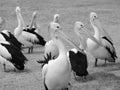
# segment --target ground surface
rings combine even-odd
[[[11,30],[12,33],[14,29],[17,25],[17,21],[15,12],[15,8],[16,6],[20,6],[22,11],[23,16],[26,23],[27,24],[29,23],[32,13],[35,9],[39,11],[38,19],[37,21],[39,25],[40,23],[41,29],[40,33],[46,40],[50,40],[49,39],[47,28],[48,23],[52,20],[55,13],[59,13],[60,15],[60,19],[61,25],[65,33],[69,36],[77,43],[77,38],[76,38],[74,33],[73,32],[73,28],[74,22],[79,20],[83,22],[88,25],[88,28],[91,28],[89,20],[89,13],[93,11],[94,11],[98,14],[103,25],[103,26],[106,30],[111,36],[114,42],[116,50],[118,57],[120,57],[120,28],[120,0],[0,0],[0,16],[4,17],[6,20],[7,26],[6,24],[6,29]],[[7,67],[9,71],[4,73],[2,65],[0,65],[0,90],[44,90],[44,89],[41,76],[41,65],[35,62],[38,60],[44,58],[42,57],[43,53],[43,49],[42,48],[36,49],[34,49],[34,53],[32,54],[27,54],[25,50],[24,53],[29,60],[29,61],[26,65],[26,69],[22,72],[14,72],[11,67]],[[73,86],[71,90],[120,90],[120,65],[119,63],[120,59],[118,58],[117,64],[113,64],[109,63],[105,66],[103,65],[105,61],[100,61],[100,59],[98,63],[99,65],[96,69],[94,66],[94,59],[92,56],[88,55],[88,59],[89,65],[88,70],[90,75],[88,76],[86,80],[84,80],[80,79],[79,81],[75,81],[73,77],[72,78],[71,82]],[[66,46],[67,47],[71,48],[68,43]]]

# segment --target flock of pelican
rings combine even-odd
[[[68,86],[70,85],[71,73],[73,71],[75,76],[79,76],[84,77],[88,75],[88,71],[87,70],[88,66],[87,57],[87,53],[90,53],[95,59],[95,66],[97,66],[97,59],[104,60],[106,65],[106,61],[113,62],[117,59],[117,57],[115,49],[113,43],[113,41],[106,31],[103,28],[99,20],[99,18],[95,12],[91,12],[90,15],[90,22],[92,26],[94,31],[94,35],[93,35],[87,31],[89,31],[85,25],[82,22],[78,21],[75,22],[73,30],[79,40],[79,46],[74,43],[63,31],[60,25],[60,20],[59,22],[60,17],[59,14],[55,14],[53,19],[54,20],[49,23],[48,28],[48,32],[50,36],[51,39],[47,42],[45,40],[40,34],[39,36],[39,27],[36,23],[37,12],[33,12],[32,18],[30,24],[26,26],[22,16],[20,7],[16,7],[16,9],[15,10],[18,22],[18,26],[15,29],[13,35],[9,30],[5,30],[5,20],[2,18],[0,18],[1,25],[0,40],[0,61],[3,65],[4,69],[5,72],[6,70],[6,65],[10,65],[10,66],[14,67],[15,70],[24,70],[25,66],[25,64],[28,60],[21,51],[26,47],[30,48],[29,49],[28,53],[32,53],[33,51],[33,46],[37,44],[43,46],[44,50],[44,60],[42,61],[36,61],[39,63],[43,63],[42,68],[42,74],[43,82],[45,89],[46,90],[68,90]],[[70,44],[73,48],[69,50],[67,50],[63,42],[63,40],[64,40]],[[84,36],[88,38],[86,40]]]

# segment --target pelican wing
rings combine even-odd
[[[14,35],[9,32],[8,31],[9,36],[7,35],[3,32],[0,33],[4,36],[4,37],[6,40],[7,41],[14,44],[15,46],[19,48],[20,51],[21,49],[22,43],[21,43],[16,39]]]
[[[2,43],[1,42],[1,46],[5,47],[6,49],[6,51],[7,49],[9,54],[10,52],[11,57],[12,58],[8,60],[13,63],[13,64],[17,66],[20,65],[24,65],[27,60],[28,62],[28,60],[16,46],[11,43],[10,44]]]
[[[46,42],[43,37],[38,34],[32,30],[26,29],[22,30],[25,32],[21,34],[24,34],[25,37],[28,38],[29,38],[29,40],[36,44],[39,44],[44,46]],[[27,34],[25,34],[25,33],[26,33]]]
[[[113,42],[111,41],[113,41],[109,34],[106,32],[106,29],[105,31],[103,27],[102,29],[102,33],[103,37],[107,37],[109,41]]]
[[[112,58],[115,59],[115,56],[117,58],[116,52],[114,46],[113,47],[113,42],[110,41],[112,40],[110,40],[106,37],[104,37],[106,36],[102,37],[102,42],[105,47],[111,55]]]

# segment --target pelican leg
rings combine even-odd
[[[77,82],[77,78],[75,72],[73,72],[74,77]]]
[[[31,48],[29,46],[28,50],[28,54],[30,54],[30,50]]]
[[[104,65],[106,65],[107,59],[105,59],[105,61]]]
[[[95,67],[97,67],[97,63],[98,59],[96,57],[95,59]]]
[[[63,88],[65,89],[61,89],[64,90],[70,90],[67,88]]]
[[[32,46],[28,48],[28,52],[29,54],[33,52],[33,46]]]
[[[33,46],[31,46],[31,54],[33,51]]]
[[[3,64],[4,72],[6,72],[6,64],[5,63]]]

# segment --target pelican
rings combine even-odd
[[[18,25],[15,29],[14,31],[14,35],[18,40],[19,41],[27,46],[33,46],[33,44],[26,40],[24,38],[22,35],[22,31],[25,25],[22,17],[20,7],[16,7],[16,12],[18,21]]]
[[[74,25],[74,31],[79,40],[79,45],[80,43],[79,48],[84,52],[81,52],[78,50],[74,48],[69,50],[68,55],[69,59],[71,63],[72,69],[74,72],[75,80],[76,78],[77,80],[76,75],[79,76],[83,76],[83,77],[88,75],[87,66],[88,68],[87,59],[86,51],[87,45],[85,37],[86,37],[86,36],[90,38],[96,42],[97,43],[98,43],[95,38],[92,37],[92,35],[90,35],[84,32],[82,34],[80,30],[83,28],[84,28],[85,25],[81,22],[80,21],[76,21]]]
[[[44,65],[42,70],[42,74],[44,81],[44,85],[46,90],[64,90],[62,89],[68,90],[68,85],[70,80],[71,70],[71,65],[69,59],[67,55],[67,53],[66,49],[64,45],[60,39],[60,37],[64,39],[76,48],[79,49],[80,53],[81,52],[83,51],[75,44],[61,31],[61,28],[59,24],[54,22],[52,22],[51,21],[50,26],[49,28],[52,33],[52,37],[51,35],[54,44],[55,44],[58,49],[59,53],[58,57],[54,59],[48,60],[47,60],[48,62],[48,63]],[[49,59],[50,57],[48,54],[48,58],[45,59]],[[59,34],[59,33],[62,35],[61,37]]]
[[[4,69],[5,72],[6,70],[6,65],[11,65],[9,66],[14,67],[19,70],[24,70],[25,66],[24,65],[26,61],[29,61],[27,59],[22,53],[16,46],[13,46],[15,45],[6,41],[0,41],[0,61],[3,65]]]
[[[51,33],[49,29],[50,25],[49,24],[48,29],[49,31],[48,31],[50,34],[51,40],[50,40],[45,44],[44,55],[46,58],[48,53],[49,55],[51,52],[51,58],[55,59],[56,58],[58,57],[59,53],[59,51],[57,47],[54,43],[52,39],[53,34],[52,31]],[[59,23],[59,14],[55,14],[52,22]]]
[[[44,46],[46,42],[43,37],[38,34],[35,32],[26,28],[27,29],[24,28],[23,30],[24,24],[24,22],[22,17],[21,12],[19,7],[16,7],[16,11],[18,22],[18,27],[14,30],[14,34],[17,38],[24,46],[29,47],[33,47],[34,44],[36,44]],[[31,53],[33,51],[28,51],[28,53]]]
[[[35,35],[39,37],[37,38],[42,37],[38,40],[41,42],[42,42],[41,45],[46,42],[43,37],[39,35],[39,31],[40,27],[41,26],[37,25],[36,21],[37,15],[38,14],[37,11],[34,11],[32,15],[32,19],[30,23],[31,24],[26,27],[27,32],[28,32]],[[33,47],[30,47],[28,51],[29,53],[31,50],[31,54],[33,51]],[[29,30],[30,30],[30,31],[29,32]],[[36,35],[36,34],[37,34],[38,35]],[[34,39],[35,39],[35,38],[34,37]],[[42,39],[43,39],[44,40],[42,40]]]
[[[117,58],[116,54],[115,49],[112,42],[111,43],[112,39],[111,41],[110,38],[106,33],[106,36],[102,37],[101,38],[102,34],[101,35],[102,28],[101,27],[96,13],[92,12],[90,15],[90,20],[92,27],[93,25],[94,31],[95,32],[93,37],[99,42],[97,44],[93,39],[92,41],[89,37],[86,42],[87,42],[87,47],[88,53],[89,51],[92,55],[93,56],[95,57],[95,66],[97,66],[97,59],[105,60],[105,64],[106,64],[106,60],[108,60],[110,62],[115,62],[116,57]],[[85,31],[88,33],[86,29]]]
[[[52,22],[50,26],[50,31],[53,32],[53,37],[52,35],[53,42],[56,46],[57,47],[59,52],[59,56],[55,59],[49,60],[51,61],[47,62],[49,63],[44,65],[42,70],[42,74],[44,81],[45,90],[59,90],[66,89],[68,90],[68,85],[70,80],[71,72],[71,66],[67,57],[67,52],[65,47],[61,40],[60,40],[58,35],[57,34],[58,30],[60,29],[60,25],[57,23]]]
[[[85,40],[84,39],[81,35],[79,31],[81,28],[81,26],[85,25],[81,22],[77,21],[76,21],[74,25],[74,31],[76,35],[79,39],[80,46],[78,47],[85,53],[81,53],[81,52],[74,48],[69,50],[69,52],[67,52],[68,54],[69,59],[71,63],[72,69],[73,70],[75,79],[77,80],[76,75],[78,76],[82,76],[83,77],[88,75],[87,66],[88,68],[87,58],[87,54],[86,56],[85,50],[87,45]]]

